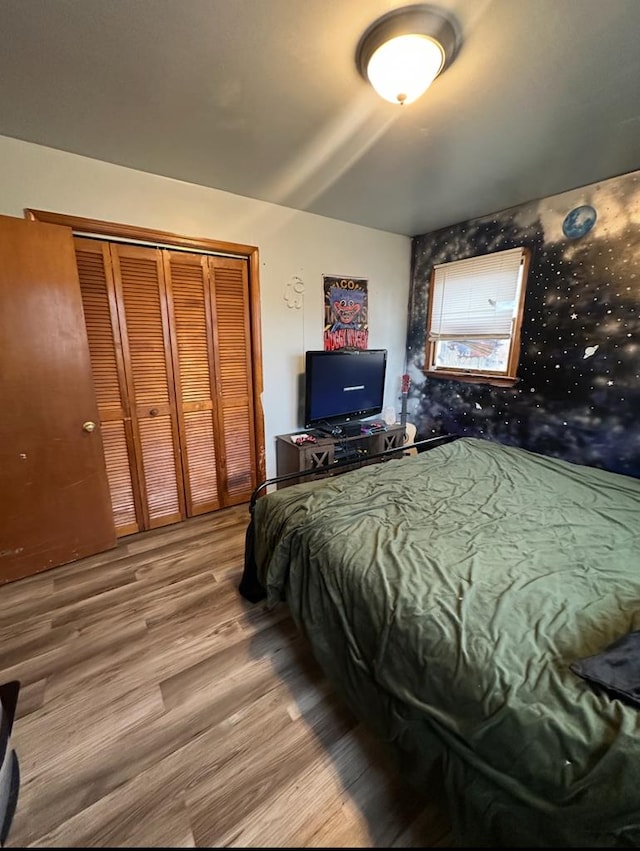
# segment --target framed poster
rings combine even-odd
[[[368,322],[367,279],[336,276],[323,276],[324,292],[324,349],[328,351],[345,348],[367,349],[368,345]]]

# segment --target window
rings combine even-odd
[[[434,266],[431,277],[428,310],[425,373],[442,377],[453,377],[461,380],[510,385],[515,381],[519,355],[520,330],[529,257],[529,250],[522,248],[516,248]]]

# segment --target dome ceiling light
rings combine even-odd
[[[459,26],[452,15],[432,5],[418,4],[395,9],[376,20],[362,35],[356,51],[356,64],[361,75],[368,80],[381,97],[392,103],[403,105],[413,102],[423,94],[439,74],[453,61],[461,42]]]

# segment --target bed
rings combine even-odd
[[[640,628],[640,480],[558,460],[482,439],[460,438],[427,452],[274,491],[254,501],[251,529],[251,559],[269,605],[285,601],[325,672],[352,710],[391,746],[407,779],[427,792],[437,766],[441,768],[457,845],[492,847],[640,847],[640,710],[579,676],[572,667],[579,660],[598,655],[614,641]]]

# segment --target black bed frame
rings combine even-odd
[[[258,579],[254,546],[254,512],[256,501],[269,486],[289,481],[297,483],[304,478],[326,478],[345,468],[352,470],[370,464],[372,460],[384,462],[407,456],[410,450],[416,449],[419,453],[456,439],[458,435],[448,433],[438,436],[417,441],[377,453],[365,456],[361,459],[348,459],[336,462],[329,467],[318,467],[266,479],[255,488],[251,496],[249,505],[250,519],[246,532],[243,574],[238,589],[240,594],[250,602],[256,603],[266,598],[267,592]]]

